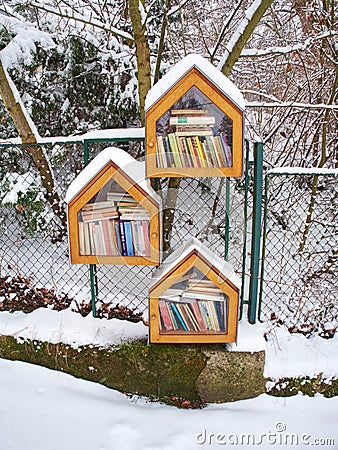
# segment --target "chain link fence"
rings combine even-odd
[[[44,195],[40,180],[28,147],[18,145],[2,147],[3,158],[0,167],[0,230],[0,261],[1,277],[19,275],[30,278],[35,285],[54,289],[58,292],[63,292],[75,298],[77,302],[89,302],[91,297],[91,285],[88,265],[70,265],[67,235],[58,240],[59,225]],[[245,189],[240,181],[211,178],[187,179],[181,179],[174,217],[170,246],[174,248],[192,237],[197,237],[223,259],[226,253],[229,260],[241,276],[242,268],[243,228],[243,209],[245,194]],[[145,311],[148,305],[148,286],[154,267],[142,266],[106,265],[95,266],[96,294],[97,301],[123,305],[141,312]],[[84,166],[83,143],[61,143],[42,146],[53,168],[56,189],[61,199],[65,197],[67,187]],[[104,148],[112,145],[121,147],[137,158],[144,157],[142,144],[138,142],[105,143],[101,142],[90,142],[87,147],[89,161]],[[159,192],[165,205],[168,188],[168,179],[160,180]]]
[[[338,267],[338,202],[337,171],[318,171],[318,173],[309,173],[305,170],[298,173],[271,173],[267,175],[266,181],[262,269],[260,300],[260,320],[270,319],[284,324],[292,331],[310,335],[315,332],[325,337],[329,337],[334,333],[338,319],[338,285],[337,281]]]

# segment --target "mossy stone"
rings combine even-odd
[[[217,348],[219,349],[208,349],[203,351],[207,359],[207,363],[205,367],[198,378],[196,387],[202,402],[227,402],[255,397],[266,391],[266,380],[263,375],[265,356],[263,351],[254,353],[246,352],[230,352],[225,349]]]

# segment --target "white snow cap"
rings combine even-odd
[[[202,242],[195,238],[190,238],[187,242],[179,247],[172,253],[165,260],[153,273],[149,288],[151,290],[153,286],[176,266],[182,260],[184,260],[194,249],[202,256],[209,261],[212,266],[216,268],[219,272],[235,286],[240,290],[241,284],[241,280],[235,273],[232,265],[226,261],[223,260],[205,246]]]
[[[110,161],[120,167],[123,172],[124,172],[152,198],[159,204],[161,203],[160,198],[152,188],[149,181],[145,177],[145,162],[141,161],[138,161],[126,152],[116,147],[108,147],[98,154],[81,172],[73,181],[68,188],[65,199],[66,203],[69,203]]]
[[[150,90],[147,95],[145,103],[145,110],[147,111],[183,77],[192,69],[195,68],[211,81],[219,90],[243,111],[245,110],[245,101],[239,89],[219,70],[207,60],[200,55],[196,54],[189,54],[169,70]]]

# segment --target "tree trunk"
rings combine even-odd
[[[0,59],[0,95],[8,111],[11,116],[23,144],[28,144],[27,147],[31,156],[40,175],[42,185],[46,192],[46,198],[57,217],[61,220],[62,234],[66,231],[66,214],[58,194],[55,190],[55,186],[51,168],[41,145],[35,145],[37,140],[31,125],[28,120],[23,105],[17,99],[14,92],[14,87],[5,68]]]
[[[145,115],[145,99],[147,94],[151,87],[151,74],[150,55],[150,51],[146,33],[146,26],[142,22],[142,18],[139,6],[139,0],[129,0],[128,4],[129,6],[129,13],[132,24],[135,44],[136,48],[137,67],[138,75],[138,92],[139,98],[140,118],[142,126],[144,125]]]

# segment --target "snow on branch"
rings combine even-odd
[[[234,65],[237,61],[246,43],[257,25],[273,1],[274,0],[254,0],[250,7],[246,11],[245,16],[232,36],[225,48],[225,50],[219,62],[218,67],[225,75],[228,75]]]
[[[297,174],[304,175],[329,175],[338,176],[338,169],[323,168],[313,167],[309,168],[299,167],[276,167],[278,168],[274,168],[267,171],[266,175],[299,175]]]
[[[321,109],[338,110],[338,105],[318,103],[318,104],[305,103],[295,102],[289,101],[291,102],[245,102],[245,107],[248,108],[288,108],[293,107],[291,108],[313,109]]]
[[[2,63],[4,67],[8,68],[23,64],[28,66],[32,63],[34,55],[36,51],[36,45],[37,43],[46,50],[56,47],[55,44],[50,35],[37,29],[31,24],[21,21],[14,17],[6,16],[0,14],[0,27],[6,28],[7,31],[15,35],[14,37],[5,48],[1,50],[0,54]]]
[[[184,5],[190,1],[188,0],[183,0],[180,2],[179,0],[178,4],[170,8],[170,9],[167,14],[168,17],[178,12]]]
[[[69,8],[55,8],[33,0],[30,3],[31,6],[46,12],[66,19],[70,19],[79,22],[101,29],[111,34],[116,37],[119,37],[128,41],[129,42],[134,42],[133,38],[130,34],[117,29],[117,28],[104,23],[96,19],[91,16],[85,16],[81,14],[77,13],[73,10]]]
[[[255,48],[251,49],[244,49],[241,53],[240,57],[259,57],[278,54],[286,54],[294,52],[298,52],[306,50],[309,47],[316,41],[330,37],[337,36],[338,34],[337,32],[327,31],[316,36],[308,38],[304,43],[299,43],[292,46],[290,45],[279,47],[271,47],[264,49],[259,49]]]

